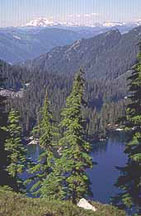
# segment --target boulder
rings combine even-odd
[[[91,210],[95,212],[97,209],[86,200],[87,199],[82,198],[78,203],[77,206],[87,210]]]

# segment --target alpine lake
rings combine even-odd
[[[126,164],[127,160],[127,156],[124,152],[125,144],[125,137],[124,133],[120,133],[117,132],[110,134],[109,138],[105,141],[100,142],[92,143],[93,151],[92,149],[91,156],[93,160],[94,164],[94,165],[92,169],[88,169],[87,172],[89,176],[91,184],[91,190],[93,195],[92,199],[99,202],[106,204],[110,203],[112,197],[119,193],[119,190],[115,185],[117,179],[120,175],[120,173],[117,167],[122,167]],[[41,152],[39,145],[28,145],[28,157],[30,157],[33,161],[37,161],[38,157]]]

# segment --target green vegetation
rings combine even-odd
[[[49,201],[46,199],[37,198],[35,199],[27,198],[22,195],[12,192],[8,191],[8,189],[3,190],[5,189],[0,188],[0,215],[5,216],[125,216],[125,214],[122,210],[118,210],[118,209],[112,206],[107,205],[103,205],[98,203],[93,202],[93,204],[97,209],[96,213],[89,210],[84,210],[78,207],[77,207],[68,201]]]
[[[35,193],[33,194],[40,195],[42,194],[42,186],[43,182],[51,172],[54,165],[55,149],[56,148],[55,144],[55,139],[57,134],[56,129],[54,125],[53,118],[51,112],[49,108],[49,103],[47,93],[46,94],[43,106],[39,115],[38,125],[34,128],[33,132],[34,136],[38,137],[39,139],[39,144],[43,151],[40,155],[38,161],[38,163],[30,168],[28,172],[34,175],[26,182],[30,183],[33,179],[35,182],[36,183],[32,186],[31,191]]]
[[[17,191],[19,191],[23,188],[24,188],[22,179],[18,176],[23,173],[26,168],[26,151],[24,146],[22,142],[22,138],[21,136],[22,130],[20,126],[20,118],[17,112],[13,110],[11,110],[8,117],[8,125],[5,127],[3,127],[3,130],[7,132],[7,138],[5,141],[5,149],[8,153],[9,164],[8,165],[6,169],[7,170],[9,175],[16,181],[16,185],[15,186]]]
[[[118,203],[127,207],[130,208],[135,206],[137,210],[138,214],[140,211],[140,204],[141,200],[140,196],[141,178],[140,173],[141,175],[141,42],[140,45],[140,51],[138,55],[138,59],[137,63],[133,68],[133,72],[131,76],[129,77],[130,83],[129,87],[130,94],[129,99],[130,97],[130,102],[128,106],[127,107],[127,113],[125,123],[126,121],[125,127],[129,134],[128,141],[126,145],[125,152],[128,156],[128,162],[125,167],[118,169],[120,170],[122,175],[119,178],[117,182],[117,186],[121,188],[124,191],[117,198]]]

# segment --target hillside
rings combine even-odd
[[[98,209],[95,213],[89,210],[84,210],[71,204],[70,202],[60,201],[48,201],[45,199],[35,199],[27,198],[19,194],[14,193],[6,190],[0,189],[0,215],[5,216],[57,216],[107,216],[125,216],[125,215],[124,211],[119,210],[116,208],[112,206],[106,205],[101,205],[103,204],[93,202],[93,205]]]
[[[141,26],[130,31],[122,36],[118,30],[113,30],[108,32],[89,39],[85,39],[79,40],[68,46],[60,47],[55,48],[48,53],[39,57],[28,63],[29,66],[35,68],[40,71],[48,71],[52,73],[56,73],[68,75],[68,74],[72,74],[76,71],[81,67],[83,67],[88,77],[93,78],[100,78],[113,79],[124,73],[135,63],[137,51],[137,43],[139,42],[141,33]]]
[[[57,46],[61,46],[72,43],[76,40],[81,38],[80,34],[79,33],[68,30],[59,29],[37,28],[1,28],[0,31],[0,59],[2,59],[10,63],[15,63],[27,60],[28,59],[32,59],[38,56],[47,52],[53,48]]]

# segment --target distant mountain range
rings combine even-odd
[[[12,64],[25,61],[31,59],[33,59],[39,56],[48,52],[52,49],[59,46],[69,45],[78,40],[84,38],[90,38],[95,36],[110,31],[108,30],[118,29],[121,34],[127,33],[129,31],[140,24],[141,22],[131,23],[126,24],[118,22],[114,23],[105,23],[101,24],[97,23],[92,26],[85,26],[77,25],[74,23],[60,22],[56,22],[50,21],[45,18],[40,18],[31,21],[23,26],[15,27],[4,28],[0,28],[0,59]]]
[[[118,29],[121,33],[122,34],[126,33],[132,29],[141,25],[141,20],[138,20],[134,22],[110,22],[96,23],[89,25],[85,24],[83,25],[81,25],[76,22],[63,22],[51,21],[46,18],[42,18],[42,17],[30,21],[30,22],[22,26],[24,28],[56,28],[60,29],[69,30],[79,33],[81,39],[82,38],[88,38],[93,37],[99,34],[101,34],[110,30],[114,29]]]

